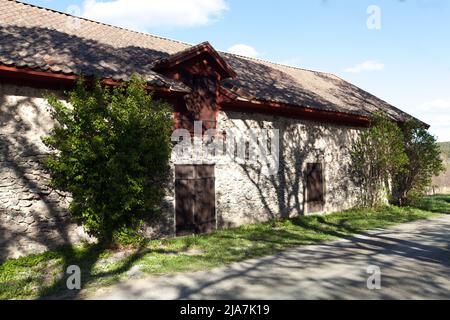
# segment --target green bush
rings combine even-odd
[[[396,204],[401,205],[408,205],[423,197],[428,189],[431,185],[433,176],[439,175],[444,169],[441,157],[441,150],[435,139],[421,123],[416,120],[412,119],[401,125],[404,141],[404,149],[407,156],[408,160],[397,173],[394,177],[392,201]]]
[[[139,231],[139,229],[124,226],[119,229],[114,231],[113,233],[112,240],[113,238],[113,243],[118,245],[121,246],[137,247],[144,244],[147,240]]]
[[[356,183],[360,186],[360,205],[363,207],[376,207],[382,205],[390,192],[390,182],[392,178],[408,161],[404,150],[402,133],[397,124],[389,119],[385,113],[375,113],[371,119],[371,126],[366,130],[361,133],[352,146],[351,153],[352,164],[351,171]]]
[[[172,127],[171,109],[169,105],[153,100],[146,90],[146,82],[136,76],[130,82],[118,87],[112,88],[104,86],[98,81],[88,86],[83,80],[78,81],[75,89],[67,94],[69,105],[62,102],[55,96],[50,96],[47,101],[52,108],[52,116],[56,122],[51,134],[43,139],[44,143],[55,151],[48,159],[47,164],[52,176],[52,187],[71,193],[73,200],[70,205],[70,211],[74,218],[80,221],[89,233],[106,242],[111,242],[115,232],[127,228],[137,229],[144,218],[158,213],[158,209],[164,195],[164,189],[169,173],[169,160],[171,152],[170,134]]]
[[[423,124],[413,118],[400,125],[393,121],[385,114],[376,113],[372,118],[370,127],[361,133],[352,146],[351,152],[352,164],[351,170],[356,183],[360,186],[360,204],[364,207],[374,207],[383,203],[386,198],[399,205],[409,205],[416,199],[420,199],[426,192],[427,188],[431,185],[432,177],[440,173],[443,169],[439,146],[436,142],[436,138],[431,135]]]

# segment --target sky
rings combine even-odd
[[[217,49],[308,69],[333,73],[426,122],[431,125],[430,132],[438,137],[438,141],[450,141],[450,0],[236,0],[29,0],[24,2],[58,10],[100,21],[193,44],[208,41]]]

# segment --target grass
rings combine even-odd
[[[318,243],[344,237],[370,229],[374,229],[431,217],[441,213],[450,213],[450,196],[433,196],[425,199],[419,204],[419,208],[384,207],[377,210],[358,209],[322,216],[311,216],[244,226],[234,229],[222,230],[209,234],[162,240],[154,240],[144,243],[138,248],[120,251],[108,250],[99,246],[64,247],[58,250],[7,261],[0,264],[0,299],[32,299],[65,292],[66,282],[64,271],[68,265],[76,264],[81,267],[83,288],[88,290],[112,284],[135,273],[139,276],[147,274],[163,274],[208,269],[251,258],[267,255],[294,246]]]
[[[435,196],[426,197],[419,201],[418,202],[415,206],[416,207],[421,209],[424,210],[432,212],[450,214],[450,195],[433,195]]]

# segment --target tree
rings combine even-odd
[[[153,100],[151,95],[146,92],[144,81],[135,75],[130,82],[115,88],[109,88],[96,81],[88,87],[83,80],[79,80],[74,90],[68,93],[68,104],[62,102],[55,96],[50,96],[47,101],[52,108],[52,116],[56,124],[48,137],[43,138],[44,143],[55,151],[46,161],[51,174],[53,187],[71,193],[73,199],[69,208],[73,217],[81,222],[89,233],[108,243],[112,241],[114,232],[129,228],[136,229],[145,218],[158,213],[158,209],[164,195],[164,188],[169,172],[169,160],[171,152],[170,134],[172,129],[171,109],[167,104]]]
[[[441,152],[435,137],[431,135],[423,125],[415,119],[411,119],[402,126],[402,130],[404,139],[403,145],[408,161],[402,167],[400,171],[396,174],[394,179],[393,202],[400,205],[405,205],[409,204],[414,200],[423,195],[431,184],[432,177],[439,174],[444,169],[441,157]]]
[[[391,186],[391,180],[399,171],[407,161],[403,144],[402,132],[395,122],[391,121],[385,114],[377,113],[372,116],[370,127],[362,131],[352,146],[351,150],[352,166],[351,170],[352,175],[360,189],[360,205],[370,207],[375,207],[383,203],[390,192]]]

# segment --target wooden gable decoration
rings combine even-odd
[[[176,119],[179,127],[193,130],[193,121],[203,121],[203,130],[216,128],[217,120],[217,115],[220,107],[220,103],[229,97],[223,94],[225,89],[220,85],[223,79],[236,77],[236,73],[231,69],[220,55],[207,41],[196,46],[191,47],[185,50],[158,61],[154,66],[153,70],[165,76],[178,81],[191,88],[192,92],[184,96],[184,104],[177,107],[178,119]]]

